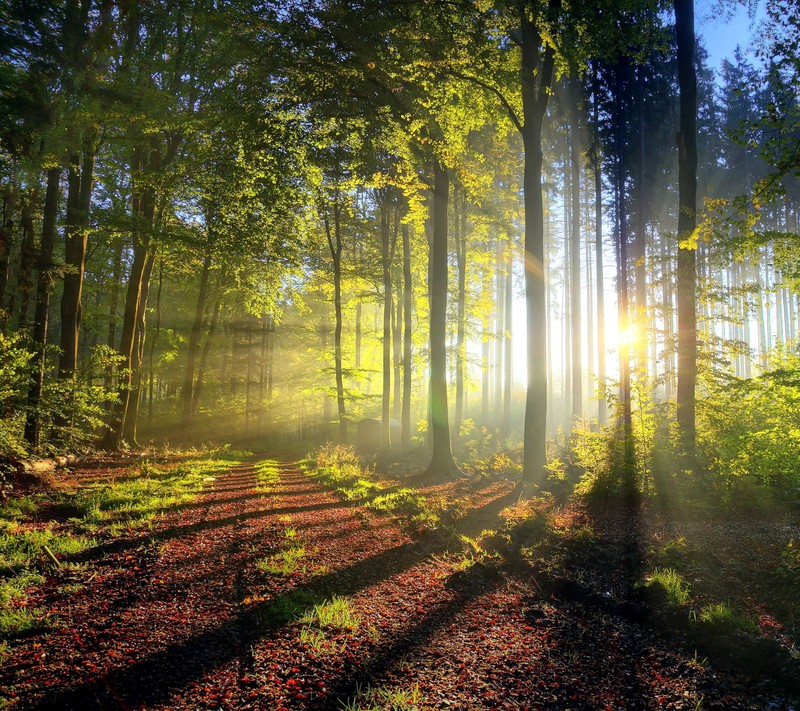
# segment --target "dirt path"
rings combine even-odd
[[[266,493],[255,490],[256,476],[252,465],[237,466],[218,478],[197,501],[168,513],[150,532],[104,545],[90,552],[98,573],[84,588],[70,592],[52,583],[44,586],[34,604],[52,610],[60,624],[50,631],[19,642],[0,673],[0,682],[14,709],[194,709],[333,710],[358,697],[350,708],[388,708],[429,709],[735,709],[792,708],[781,700],[737,685],[734,681],[675,649],[616,606],[544,588],[530,571],[508,569],[503,574],[477,566],[468,573],[455,572],[446,557],[448,541],[434,534],[415,541],[393,521],[342,501],[290,464],[281,464],[278,479]],[[490,523],[503,502],[491,491],[462,525],[475,531]],[[347,619],[297,619],[338,596],[344,599]],[[302,549],[295,571],[260,571],[257,562]]]

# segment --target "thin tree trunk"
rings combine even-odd
[[[18,188],[11,183],[7,183],[3,190],[2,216],[0,214],[0,319],[2,319],[2,308],[5,303],[5,295],[8,279],[9,265],[13,242],[14,213],[18,198]]]
[[[600,392],[598,400],[598,422],[601,427],[606,426],[608,421],[606,391],[606,362],[605,317],[604,268],[603,253],[603,229],[601,148],[599,136],[599,85],[596,66],[593,77],[594,95],[593,107],[594,139],[594,181],[595,203],[595,246],[596,280],[597,336],[597,360],[598,364],[597,377]]]
[[[381,446],[387,449],[390,445],[390,434],[391,430],[390,415],[391,379],[391,319],[393,307],[393,302],[391,272],[391,238],[390,205],[388,190],[384,190],[381,197],[380,214],[381,246],[383,289],[382,365],[381,436]]]

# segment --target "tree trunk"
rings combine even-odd
[[[401,445],[404,451],[409,449],[411,440],[411,402],[412,380],[412,323],[413,291],[409,226],[403,223],[401,231],[402,236],[403,256],[404,306],[403,312],[404,322],[403,345],[403,384],[401,424]]]
[[[13,217],[18,198],[18,189],[11,183],[7,183],[3,190],[3,196],[2,215],[0,215],[0,322],[2,322],[2,308],[5,303],[5,295],[8,277],[9,264],[13,242],[13,230],[14,222]]]
[[[387,190],[383,190],[380,195],[380,210],[381,256],[383,284],[382,372],[381,442],[382,448],[388,448],[390,444],[391,350],[391,321],[393,306],[391,270],[391,241],[390,202]]]
[[[206,339],[200,357],[199,363],[196,372],[196,377],[192,391],[191,416],[195,418],[199,409],[199,404],[205,381],[204,378],[207,366],[207,363],[213,339],[216,331],[220,309],[220,302],[216,301],[213,308]],[[268,389],[271,398],[271,382],[268,378]]]
[[[619,344],[618,348],[620,381],[620,403],[622,410],[622,421],[624,454],[623,469],[623,483],[626,493],[632,495],[635,486],[634,455],[633,447],[630,359],[630,339],[628,256],[628,238],[624,167],[625,163],[625,144],[623,132],[622,89],[622,80],[623,64],[618,64],[615,73],[615,95],[617,119],[616,135],[617,169],[616,183],[617,243],[617,288]]]
[[[48,170],[38,268],[36,302],[32,336],[35,347],[35,368],[28,395],[28,404],[24,436],[27,443],[32,447],[37,447],[39,442],[40,424],[38,409],[42,394],[45,374],[47,337],[50,301],[54,286],[53,264],[53,255],[57,232],[57,223],[61,168],[53,167]]]
[[[17,280],[17,293],[19,300],[16,322],[19,326],[26,326],[28,319],[30,296],[33,281],[33,271],[36,260],[36,256],[33,216],[39,188],[31,190],[21,210],[21,218],[22,240],[18,275]]]
[[[697,159],[696,129],[697,113],[697,93],[695,61],[694,0],[674,0],[676,28],[679,90],[680,96],[679,165],[679,201],[678,240],[688,239],[696,227]],[[691,466],[695,451],[695,395],[697,374],[696,319],[696,250],[679,247],[677,271],[678,311],[678,363],[677,416],[681,447]]]
[[[446,323],[448,278],[448,223],[449,177],[446,169],[437,158],[434,162],[434,173],[431,252],[429,280],[430,308],[430,410],[431,460],[425,473],[426,477],[435,479],[448,478],[458,473],[452,454],[447,396]]]
[[[544,222],[542,184],[542,126],[553,76],[554,50],[549,46],[541,50],[541,35],[524,12],[521,18],[521,80],[523,115],[522,131],[524,152],[525,271],[528,381],[524,429],[524,450],[523,483],[529,485],[543,480],[546,475],[547,379],[546,301],[544,274]],[[560,0],[550,0],[550,15],[557,13],[560,8]]]
[[[95,156],[92,142],[87,139],[84,146],[84,156],[79,170],[76,157],[69,169],[67,211],[65,223],[65,265],[69,271],[65,272],[61,305],[61,355],[59,365],[59,377],[67,379],[74,378],[77,370],[79,334],[81,315],[81,305],[88,234],[87,230],[89,218]]]
[[[163,258],[159,264],[159,272],[155,311],[156,320],[154,332],[150,342],[148,363],[149,377],[148,402],[148,422],[152,422],[153,410],[155,372],[155,348],[160,335],[162,314],[161,309],[163,281]]]
[[[509,239],[508,252],[506,264],[505,304],[504,308],[505,322],[503,332],[504,374],[503,391],[503,413],[501,422],[500,433],[503,438],[509,438],[511,431],[511,403],[513,376],[512,330],[513,326],[513,246]]]
[[[152,254],[148,254],[142,279],[141,295],[136,316],[135,342],[133,352],[130,393],[126,403],[126,410],[124,416],[123,438],[129,443],[138,447],[137,435],[138,417],[141,401],[142,371],[142,364],[144,360],[144,348],[146,337],[146,312],[152,273],[156,257]]]
[[[581,328],[582,324],[581,292],[580,211],[580,141],[578,133],[579,120],[578,99],[579,84],[572,81],[569,103],[571,107],[570,146],[571,184],[571,214],[570,253],[570,326],[572,402],[572,418],[581,417],[583,413],[582,390],[583,373]]]
[[[197,295],[194,318],[188,342],[187,359],[182,392],[182,424],[185,429],[189,427],[193,412],[192,403],[194,398],[193,393],[196,361],[199,351],[201,335],[204,325],[206,304],[209,288],[209,279],[212,256],[211,235],[208,235],[209,241],[203,261]]]
[[[454,438],[459,441],[464,409],[465,368],[466,354],[465,320],[466,316],[466,257],[467,247],[466,224],[467,217],[466,204],[463,194],[458,191],[454,194],[455,202],[459,209],[455,211],[454,221],[455,231],[455,252],[457,268],[457,323],[456,346],[456,391],[454,421]]]
[[[341,221],[339,197],[337,193],[333,206],[333,230],[331,230],[327,209],[324,214],[324,221],[329,249],[333,263],[334,276],[334,310],[335,314],[334,337],[334,363],[337,398],[337,408],[339,424],[339,437],[341,442],[347,442],[347,425],[344,394],[342,348],[342,331],[343,323],[342,300],[342,283],[341,262],[343,247],[341,231]]]

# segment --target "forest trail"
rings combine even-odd
[[[453,564],[452,540],[434,533],[413,537],[397,521],[342,500],[294,464],[250,462],[221,473],[194,502],[170,510],[149,530],[89,551],[97,572],[81,589],[69,593],[54,585],[43,586],[37,605],[50,608],[63,624],[19,642],[0,675],[11,709],[262,709],[266,711],[396,708],[405,709],[758,709],[775,702],[675,650],[621,605],[612,604],[613,581],[608,602],[510,564],[498,569],[477,565],[460,570]],[[504,501],[503,491],[487,490],[481,509],[468,513],[461,523],[471,534],[491,524]]]

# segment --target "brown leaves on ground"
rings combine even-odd
[[[81,556],[93,566],[81,585],[66,585],[69,571],[54,571],[31,596],[30,604],[49,611],[49,629],[12,642],[0,676],[0,687],[10,709],[261,709],[265,710],[402,709],[793,709],[784,692],[716,668],[671,634],[664,635],[630,595],[648,548],[679,537],[712,540],[725,570],[746,566],[743,599],[763,600],[759,555],[739,550],[749,541],[747,530],[740,545],[726,548],[723,541],[736,535],[735,529],[692,530],[690,521],[679,525],[651,516],[634,519],[620,511],[595,516],[579,507],[542,511],[556,534],[537,548],[495,546],[486,561],[468,561],[460,553],[458,536],[412,529],[342,500],[299,470],[286,463],[268,493],[255,493],[256,475],[251,465],[235,467],[209,484],[200,500],[167,513],[150,530],[103,541]],[[500,525],[498,514],[514,503],[510,483],[457,481],[433,487],[429,493],[459,501],[458,532],[474,536]],[[299,565],[278,575],[260,571],[258,561],[294,546]]]

